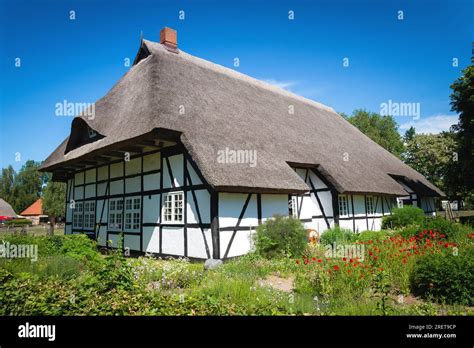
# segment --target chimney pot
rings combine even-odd
[[[164,27],[160,32],[160,43],[165,45],[166,46],[176,49],[177,47],[177,34],[176,30],[166,27]]]

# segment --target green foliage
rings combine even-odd
[[[367,230],[369,231],[364,231],[360,233],[356,236],[357,241],[367,242],[371,240],[382,240],[388,237],[389,234],[385,231],[373,231]]]
[[[425,218],[424,212],[422,209],[412,206],[405,206],[401,208],[394,208],[392,211],[392,215],[384,216],[382,223],[382,229],[398,228],[416,224],[420,225],[424,222]]]
[[[43,196],[43,201],[42,205],[44,213],[50,216],[57,217],[64,216],[65,210],[65,204],[66,188],[65,183],[58,182],[54,182],[50,181],[44,189]]]
[[[357,239],[357,234],[350,230],[341,228],[338,226],[327,230],[321,234],[321,238],[320,242],[324,245],[327,245],[335,243],[340,244],[345,244],[353,242]]]
[[[378,144],[399,158],[404,150],[402,138],[398,132],[398,125],[392,116],[382,116],[378,114],[359,109],[354,111],[348,121],[356,127],[362,132]]]
[[[39,198],[41,194],[43,184],[47,181],[48,176],[38,171],[40,163],[28,159],[17,174],[11,166],[2,169],[2,174],[0,177],[0,197],[9,203],[15,211],[16,213],[20,213]]]
[[[449,221],[442,217],[439,216],[427,218],[423,226],[422,225],[423,229],[428,230],[432,230],[444,234],[448,240],[459,243],[461,243],[466,240],[467,236],[472,230],[470,227],[457,223]]]
[[[444,132],[439,134],[415,134],[406,142],[405,151],[403,155],[404,162],[422,174],[438,187],[448,192],[449,190],[446,180],[450,169],[456,160],[453,154],[456,149],[456,142],[452,133],[448,132]]]
[[[431,254],[427,254],[417,262],[411,276],[410,281],[412,290],[415,295],[434,299],[440,302],[465,304],[473,306],[474,302],[474,246],[471,245],[455,251],[450,250],[442,253]]]
[[[256,232],[255,239],[256,250],[259,254],[269,258],[280,257],[285,256],[289,257],[296,256],[300,256],[303,252],[307,244],[306,238],[306,231],[303,225],[298,219],[276,215],[271,219],[269,219],[263,224],[258,227]]]
[[[32,221],[27,219],[13,219],[5,221],[5,225],[8,226],[13,227],[24,226],[28,225],[28,226],[32,224]]]
[[[474,152],[472,139],[474,138],[474,67],[474,55],[471,59],[471,64],[466,68],[462,70],[462,76],[455,80],[450,87],[453,91],[450,97],[451,101],[452,110],[459,114],[459,119],[458,124],[451,128],[457,133],[455,134],[457,145],[456,151],[458,155],[458,160],[450,173],[449,180],[452,187],[455,192],[462,196],[472,204],[474,200],[472,175],[468,174],[474,172],[474,160],[472,155]]]

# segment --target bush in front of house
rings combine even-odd
[[[306,230],[300,220],[290,217],[275,215],[273,218],[269,219],[263,224],[258,227],[256,231],[255,240],[256,252],[261,255],[268,258],[283,257],[290,257],[302,255],[307,244]]]
[[[382,231],[374,231],[369,230],[361,232],[357,235],[356,236],[357,241],[363,242],[367,242],[373,240],[382,240],[388,237],[389,235],[386,231],[380,230]]]
[[[410,277],[410,284],[413,294],[427,299],[431,298],[439,302],[445,302],[449,304],[460,304],[473,306],[474,302],[474,247],[472,244],[455,250],[450,249],[444,252],[424,255],[415,265]]]
[[[335,243],[338,244],[345,244],[354,242],[356,240],[357,236],[352,230],[341,228],[337,225],[336,227],[329,229],[322,233],[320,241],[322,245],[327,245]]]
[[[400,208],[394,208],[392,211],[392,215],[384,216],[382,222],[382,229],[391,229],[402,228],[411,225],[422,225],[425,220],[425,215],[423,210],[419,208],[412,206],[407,206]]]

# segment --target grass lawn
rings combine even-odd
[[[33,236],[43,236],[47,235],[48,230],[48,226],[29,226],[31,227],[27,227],[27,234]],[[19,227],[8,230],[6,227],[2,227],[1,229],[0,227],[0,238],[5,237],[3,236],[8,236],[16,232],[16,233],[20,233],[21,229]],[[64,234],[64,228],[55,228],[54,233],[56,235],[60,235]]]

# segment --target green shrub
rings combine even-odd
[[[418,261],[415,266],[410,277],[410,283],[412,291],[416,296],[421,296],[424,298],[431,298],[440,302],[445,302],[451,304],[457,304],[474,305],[474,246],[471,245],[464,248],[459,248],[457,255],[453,251],[433,254],[427,254]]]
[[[23,226],[28,225],[28,226],[32,224],[32,221],[27,219],[13,219],[9,220],[6,220],[5,223],[6,226],[14,227],[18,226]]]
[[[93,258],[95,254],[99,254],[96,246],[96,242],[92,240],[83,234],[65,235],[43,236],[19,235],[12,234],[1,238],[1,241],[10,243],[11,244],[22,245],[29,244],[38,245],[38,253],[40,257],[47,256],[65,254],[80,259],[85,258]]]
[[[371,240],[375,241],[376,240],[381,240],[387,238],[388,234],[386,231],[373,231],[367,230],[369,231],[364,231],[357,235],[356,236],[357,241],[366,242]]]
[[[424,211],[422,209],[412,206],[406,206],[402,208],[394,208],[392,211],[392,215],[390,215],[383,217],[382,225],[382,229],[394,229],[414,224],[419,225],[423,224],[425,217]]]
[[[276,215],[257,228],[255,239],[256,252],[261,255],[269,258],[287,256],[287,257],[298,256],[298,257],[303,253],[307,243],[306,231],[302,223],[298,219]]]
[[[321,238],[321,244],[326,245],[335,243],[338,244],[343,244],[350,243],[356,241],[357,235],[352,231],[348,229],[344,229],[337,226],[333,228],[326,231],[322,233]]]
[[[467,236],[473,229],[467,226],[457,223],[451,222],[442,217],[438,216],[437,217],[427,218],[425,223],[423,226],[423,230],[432,230],[444,234],[448,240],[458,242],[465,240]]]

